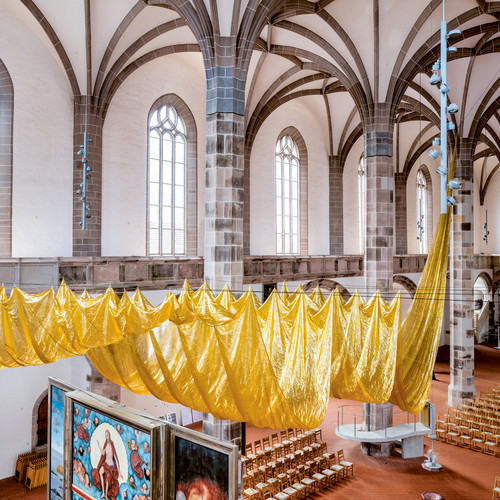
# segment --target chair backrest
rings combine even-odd
[[[319,451],[321,455],[322,455],[322,454],[327,452],[327,446],[326,442],[324,442],[320,444],[320,451]]]
[[[267,436],[262,438],[262,442],[263,448],[269,447],[270,445],[269,436]]]
[[[287,431],[285,430],[281,430],[280,433],[280,438],[282,442],[286,440],[287,440]]]
[[[253,454],[252,445],[251,443],[247,443],[245,447],[245,452],[246,456],[252,455]]]
[[[295,470],[291,470],[287,471],[288,476],[290,481],[290,484],[294,484],[292,483],[296,482],[295,479],[297,475],[297,471],[294,469]]]
[[[344,454],[343,449],[341,449],[337,451],[337,455],[338,461],[339,463],[343,461],[344,461]]]
[[[500,487],[500,476],[496,476],[495,479],[494,488],[499,487]]]
[[[254,442],[254,448],[255,452],[260,451],[262,451],[262,445],[261,440],[259,440]]]
[[[244,475],[242,479],[242,489],[244,490],[253,487],[253,479],[252,477],[248,475]]]
[[[293,437],[295,437],[294,429],[292,428],[288,428],[287,430],[287,434],[288,438]]]
[[[290,486],[290,480],[287,474],[285,474],[279,478],[280,483],[280,487],[281,491]]]
[[[278,435],[277,433],[273,433],[271,437],[271,441],[272,445],[276,444],[280,441],[278,439]]]

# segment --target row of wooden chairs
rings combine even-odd
[[[271,461],[265,464],[259,466],[255,469],[247,468],[245,473],[251,475],[255,473],[255,471],[262,471],[267,468],[271,468],[272,474],[283,472],[289,469],[295,468],[298,466],[317,459],[327,454],[327,447],[326,443],[313,443],[313,446],[307,446],[301,450],[297,450],[282,457],[278,457],[275,461]]]
[[[498,435],[500,435],[500,419],[497,419],[487,414],[478,413],[477,411],[469,409],[454,409],[450,408],[447,414],[439,417],[436,421],[436,426],[443,423],[453,424],[464,427],[467,427]]]
[[[452,423],[441,423],[436,426],[436,432],[437,438],[449,444],[459,446],[490,455],[500,456],[500,436],[490,433],[464,426],[460,426]]]
[[[280,469],[276,463],[275,469],[269,464],[244,476],[243,481],[242,496],[246,499],[263,500],[268,499],[279,500],[307,498],[312,494],[334,484],[340,480],[347,478],[349,473],[353,476],[353,468],[354,464],[345,460],[343,450],[339,450],[336,455],[327,452],[310,460],[300,463],[300,459],[304,455],[296,454],[297,460],[288,462],[290,468],[285,470]]]
[[[245,454],[242,458],[246,471],[265,464],[270,461],[276,460],[305,447],[319,444],[317,440],[322,441],[321,429],[317,429],[313,431],[303,431],[300,429],[289,429],[280,431],[280,439],[278,439],[278,432],[251,443],[246,444],[245,450]]]

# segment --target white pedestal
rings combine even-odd
[[[419,457],[424,457],[424,436],[418,435],[402,439],[402,457],[403,459]]]

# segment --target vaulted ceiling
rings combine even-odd
[[[439,92],[428,83],[432,65],[439,56],[439,31],[443,13],[441,0],[403,2],[395,0],[289,0],[188,0],[0,0],[0,5],[21,19],[51,51],[66,75],[74,95],[85,95],[86,77],[90,76],[92,95],[105,111],[118,87],[130,74],[154,59],[184,53],[186,63],[198,67],[201,78],[213,54],[218,37],[232,37],[236,45],[235,63],[246,80],[246,121],[249,146],[265,119],[286,102],[299,100],[314,110],[328,132],[329,151],[346,159],[354,144],[363,138],[361,108],[379,102],[392,103],[396,108],[396,169],[408,173],[428,147],[439,127]],[[458,50],[450,55],[448,74],[449,98],[461,108],[454,118],[462,136],[477,138],[476,163],[483,191],[500,165],[500,68],[498,52],[500,48],[500,2],[477,0],[447,0],[445,13],[449,29],[460,29],[463,33],[450,40]],[[86,26],[91,39],[86,44]]]

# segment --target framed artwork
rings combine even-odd
[[[47,448],[48,452],[48,463],[47,496],[48,500],[61,500],[63,496],[64,458],[64,415],[65,393],[76,390],[78,388],[56,378],[49,377],[48,395],[49,421],[48,444]]]
[[[177,422],[176,413],[172,412],[173,413],[167,413],[166,416],[165,420],[169,423],[171,423],[176,424]]]
[[[238,498],[238,449],[236,445],[212,437],[183,427],[170,424],[169,429],[169,479],[170,493],[169,498],[179,500],[192,500],[202,498],[210,498],[214,500],[234,500]]]
[[[166,426],[163,420],[136,413],[127,409],[115,402],[86,392],[67,392],[66,396],[65,415],[65,500],[97,500],[103,498],[109,500],[164,500],[167,494],[165,482],[166,476],[166,463],[161,452],[166,439]]]

